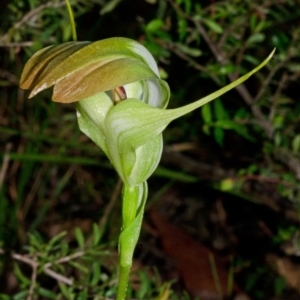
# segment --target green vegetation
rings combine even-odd
[[[78,40],[98,40],[114,36],[124,36],[140,41],[156,58],[163,79],[167,78],[172,92],[169,108],[177,108],[207,95],[250,71],[276,47],[277,51],[268,66],[237,88],[196,112],[174,122],[164,133],[165,150],[161,165],[149,183],[150,191],[149,207],[156,205],[167,211],[170,218],[186,228],[195,228],[192,232],[210,248],[233,255],[234,280],[246,292],[254,299],[276,299],[298,297],[299,289],[278,265],[289,260],[295,269],[299,251],[300,143],[300,107],[296,93],[298,84],[300,47],[298,22],[300,11],[297,1],[225,1],[201,3],[189,0],[159,0],[155,1],[129,0],[117,1],[84,0],[71,2],[77,25]],[[116,292],[117,264],[117,239],[121,225],[120,218],[120,184],[105,156],[78,130],[74,105],[57,105],[50,101],[52,91],[46,91],[28,101],[28,93],[18,89],[20,76],[25,63],[32,54],[46,46],[72,40],[72,31],[64,1],[21,1],[13,0],[0,3],[0,128],[1,136],[0,203],[1,299],[94,299],[95,295],[103,295],[103,299],[113,299]],[[162,258],[154,255],[155,251],[141,248],[137,250],[136,259],[144,264],[132,282],[128,295],[129,299],[196,299],[163,273]],[[157,270],[147,266],[145,255],[151,255]],[[141,243],[150,244],[150,230],[141,237]],[[220,250],[216,245],[218,238],[229,240]],[[211,222],[213,213],[218,215],[217,221]]]

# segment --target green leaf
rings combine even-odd
[[[93,246],[97,246],[98,245],[100,241],[102,236],[105,229],[105,228],[104,224],[100,229],[99,226],[97,223],[93,223]]]
[[[179,50],[184,53],[191,56],[196,57],[198,57],[202,55],[202,51],[201,50],[197,48],[193,48],[186,45],[182,43],[177,43],[179,42],[175,43],[175,45],[178,49]]]
[[[139,299],[146,299],[147,297],[147,292],[151,290],[151,282],[149,276],[145,273],[147,272],[143,271],[139,273],[140,280],[140,284],[139,289],[137,293]]]
[[[40,235],[36,232],[32,233],[28,233],[29,241],[30,249],[29,247],[31,253],[35,252],[36,250],[41,251],[41,250],[44,246],[43,241]]]
[[[122,0],[111,0],[109,1],[104,5],[100,11],[100,15],[103,15],[108,13],[114,10],[117,6]]]
[[[28,291],[26,290],[27,291],[22,291],[13,296],[12,300],[22,300],[26,299],[28,295]]]
[[[75,236],[78,244],[81,249],[83,249],[85,245],[85,241],[83,233],[81,229],[77,227],[75,229]]]
[[[80,293],[76,295],[76,300],[86,300],[90,299],[89,295],[88,294],[87,288],[85,288],[85,289],[80,292]],[[94,298],[94,300],[97,300],[97,298]],[[98,299],[100,300],[102,298]]]
[[[53,300],[57,299],[57,294],[51,291],[41,287],[38,287],[37,291],[39,295],[45,297],[47,299],[55,299]]]
[[[13,270],[14,274],[21,283],[22,286],[25,287],[30,286],[31,281],[24,275],[19,266],[17,263],[14,263],[13,267],[14,271]]]
[[[154,19],[152,20],[147,24],[145,30],[146,28],[146,31],[153,33],[164,26],[164,22],[160,19]]]
[[[88,274],[90,270],[85,266],[80,263],[79,263],[75,261],[69,261],[69,264],[80,271],[85,274]]]
[[[205,124],[211,124],[212,120],[212,115],[211,108],[210,104],[206,104],[208,105],[204,105],[201,109],[201,114]]]
[[[210,135],[211,134],[210,129],[210,125],[204,124],[202,127],[203,132],[207,135]]]
[[[178,16],[178,26],[179,40],[182,41],[183,41],[187,34],[187,20],[179,15]]]
[[[69,287],[64,284],[65,283],[59,282],[59,287],[64,297],[69,300],[74,299],[73,290],[72,292],[72,287]]]
[[[245,125],[242,125],[230,120],[226,120],[222,119],[224,120],[218,120],[215,124],[215,126],[220,128],[229,130],[233,130],[248,140],[253,142],[256,140],[251,136],[249,134],[247,128]]]
[[[263,33],[257,32],[259,33],[256,33],[250,36],[247,41],[248,43],[249,44],[260,43],[264,41],[265,39],[265,35]]]
[[[257,65],[259,62],[257,58],[251,55],[244,55],[244,60],[249,62],[254,65]]]
[[[235,67],[233,64],[228,64],[224,66],[222,66],[218,69],[218,73],[222,75],[225,75],[233,73],[236,69],[236,65]]]
[[[156,176],[162,177],[175,180],[175,181],[190,182],[196,182],[198,181],[197,177],[189,175],[183,172],[180,172],[164,168],[163,169],[160,165],[155,171],[154,174]]]
[[[223,146],[224,134],[224,130],[222,128],[218,127],[214,127],[214,130],[213,131],[214,137],[217,143],[221,146]]]
[[[55,236],[50,240],[45,249],[46,253],[47,252],[51,251],[52,247],[64,237],[65,237],[67,233],[68,232],[64,231],[60,233]]]
[[[275,278],[274,283],[274,290],[276,295],[281,296],[284,291],[287,287],[286,279],[282,277],[280,277],[279,276]]]
[[[263,20],[261,20],[257,25],[255,29],[255,32],[260,32],[264,30],[272,24],[272,22],[266,20],[269,20],[267,19]]]
[[[94,262],[92,266],[92,277],[90,283],[92,286],[96,286],[98,283],[100,279],[101,273],[101,266],[98,262]]]
[[[221,34],[223,32],[223,28],[217,23],[211,19],[203,19],[203,20],[208,27],[213,31],[219,34]]]
[[[223,105],[222,101],[220,99],[216,99],[213,103],[214,109],[214,113],[217,120],[228,119],[229,119],[229,116],[224,106]]]
[[[252,32],[254,31],[257,25],[258,20],[257,15],[253,14],[252,14],[250,18],[250,23],[249,21],[250,28]]]
[[[292,144],[292,148],[294,153],[295,153],[299,152],[300,148],[300,134],[297,134],[293,139]]]

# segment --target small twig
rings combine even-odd
[[[62,275],[57,273],[51,269],[49,268],[54,264],[63,263],[82,256],[84,255],[84,251],[80,251],[70,255],[59,259],[52,263],[48,263],[44,265],[43,269],[44,273],[59,282],[61,282],[71,286],[74,284],[73,280],[66,277]],[[37,276],[37,270],[39,266],[39,264],[35,259],[34,257],[30,257],[29,255],[23,255],[15,253],[11,253],[11,257],[16,260],[22,262],[31,266],[32,270],[31,283],[28,295],[27,300],[32,300]],[[0,248],[0,255],[6,254],[5,253],[4,249]],[[112,300],[114,299],[107,298],[103,298],[103,300]]]
[[[76,252],[68,256],[66,256],[62,258],[55,260],[57,261],[46,263],[44,266],[44,268],[49,268],[55,264],[60,264],[71,261],[72,260],[83,256],[84,254],[85,256],[85,251],[79,251],[77,252]]]
[[[176,55],[182,59],[186,61],[195,69],[201,71],[199,72],[204,72],[208,74],[215,82],[219,84],[220,82],[220,81],[215,75],[208,72],[206,68],[205,67],[201,65],[195,60],[178,49],[176,47],[172,42],[168,41],[167,42],[163,40],[156,40],[157,43],[161,45],[165,48],[171,51]]]
[[[1,45],[5,46],[10,34],[11,29],[18,29],[28,22],[34,17],[41,11],[47,8],[54,7],[52,8],[57,8],[65,5],[65,2],[63,1],[55,3],[54,4],[51,0],[50,2],[41,5],[25,14],[22,19],[18,22],[17,22],[8,30],[6,34],[3,35],[0,39],[0,41]]]
[[[217,44],[217,48],[220,49],[222,48],[230,34],[231,34],[238,31],[238,29],[242,27],[243,21],[241,20],[238,22],[233,23],[235,24],[230,24],[226,29],[225,27],[223,33],[219,39],[218,43]],[[227,57],[230,57],[232,55],[227,55]]]
[[[269,120],[272,121],[275,115],[276,110],[277,106],[277,98],[278,98],[282,91],[285,87],[288,80],[288,76],[286,72],[284,72],[281,77],[279,83],[275,92],[271,98],[271,106],[269,116]]]
[[[13,144],[9,143],[7,145],[6,143],[5,153],[3,157],[3,162],[0,171],[0,189],[2,188],[6,173],[8,168],[9,160],[9,153],[12,147],[12,145]]]
[[[7,43],[3,42],[0,43],[0,47],[11,48],[28,47],[32,46],[33,44],[33,42],[29,41],[26,41],[22,42],[11,42]]]
[[[203,38],[207,44],[213,54],[218,62],[223,66],[227,64],[228,62],[228,61],[225,56],[221,53],[217,47],[211,40],[209,36],[204,28],[198,20],[193,20],[194,23],[196,28]]]
[[[43,269],[44,273],[60,282],[64,283],[70,286],[74,285],[73,284],[73,280],[70,279],[62,275],[55,272],[49,268],[45,268],[45,266]]]
[[[253,100],[255,104],[260,98],[261,98],[265,91],[267,87],[270,83],[274,76],[277,72],[279,70],[285,65],[290,58],[288,55],[285,60],[282,61],[273,67],[272,68],[267,76],[262,83],[260,88],[258,92],[254,98]]]
[[[12,258],[15,258],[13,259],[20,261],[29,265],[33,268],[38,267],[38,264],[34,259],[27,255],[23,255],[15,253],[11,254]],[[4,254],[4,252],[2,248],[0,254]]]
[[[61,264],[77,258],[82,256],[86,253],[83,251],[79,251],[75,253],[72,253],[74,254],[55,260],[57,261],[46,263],[43,268],[44,273],[60,282],[62,282],[69,285],[73,285],[73,281],[70,279],[62,275],[57,273],[51,269],[49,268],[52,266],[56,264]],[[16,260],[24,263],[31,266],[32,270],[31,283],[27,300],[31,300],[33,295],[35,283],[36,283],[37,274],[37,270],[40,265],[36,260],[35,257],[32,257],[28,255],[23,255],[15,253],[11,253],[11,257]],[[4,255],[5,251],[4,250],[0,248],[0,254]]]
[[[3,78],[9,80],[7,81],[15,85],[19,85],[19,80],[16,75],[4,69],[0,69],[0,78]]]
[[[192,17],[183,10],[181,8],[177,3],[172,0],[168,0],[168,1],[173,7],[177,13],[178,13],[183,17],[188,20],[193,21]]]
[[[239,179],[245,180],[260,181],[267,182],[271,183],[280,184],[290,188],[299,189],[300,189],[295,183],[293,183],[286,181],[279,179],[281,178],[267,177],[259,175],[245,175],[238,178]]]
[[[34,291],[36,283],[37,275],[37,270],[38,264],[34,263],[36,264],[32,264],[32,271],[31,282],[30,287],[28,293],[27,300],[31,300],[33,299]]]
[[[276,158],[277,159],[289,167],[289,168],[294,174],[297,180],[300,180],[300,161],[297,157],[293,156],[293,155],[290,151],[282,149],[278,149],[274,151],[274,155]]]

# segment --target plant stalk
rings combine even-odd
[[[72,37],[73,41],[77,41],[76,24],[75,26],[74,16],[71,5],[70,4],[69,0],[66,0],[66,3],[69,15],[71,27],[72,33]]]
[[[123,197],[122,214],[123,218],[122,231],[120,235],[119,242],[119,251],[120,255],[119,270],[119,281],[116,300],[125,300],[128,284],[130,271],[132,264],[133,255],[140,233],[144,211],[144,209],[147,197],[148,191],[146,182],[144,182],[136,186],[130,186],[125,184],[123,187]]]

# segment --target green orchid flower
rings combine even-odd
[[[121,118],[119,123],[113,120],[114,111],[123,98],[136,100],[146,105],[163,109],[167,106],[170,94],[168,84],[159,78],[158,68],[151,54],[140,43],[124,38],[111,38],[93,43],[81,42],[72,42],[57,46],[51,46],[37,52],[26,64],[21,79],[21,87],[25,89],[32,89],[29,98],[54,84],[53,101],[67,103],[78,101],[78,120],[80,129],[88,136],[101,148],[111,161],[123,182],[132,186],[142,183],[152,174],[159,162],[162,150],[162,135],[158,134],[147,142],[141,143],[130,138],[131,146],[127,142],[127,137],[121,134],[122,128],[118,129],[120,126],[126,128],[129,124],[125,125]]]
[[[137,42],[126,38],[111,38],[96,42],[71,42],[56,46],[51,46],[39,51],[30,58],[25,67],[21,77],[21,89],[31,89],[31,98],[41,91],[54,85],[52,101],[64,103],[77,102],[77,116],[80,130],[92,139],[103,151],[107,156],[124,183],[123,192],[123,226],[119,241],[120,255],[120,275],[117,296],[117,300],[125,299],[128,278],[132,262],[133,252],[139,236],[147,193],[147,180],[155,170],[161,158],[163,144],[162,133],[170,122],[196,109],[218,97],[243,82],[265,65],[271,58],[274,52],[256,68],[229,85],[195,102],[176,109],[166,109],[170,95],[168,84],[160,78],[156,62],[146,48]]]

